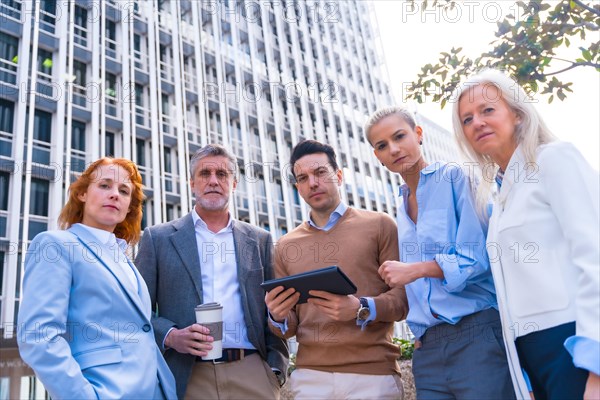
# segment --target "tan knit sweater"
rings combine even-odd
[[[393,322],[404,319],[408,310],[405,288],[390,289],[378,274],[378,268],[385,260],[399,260],[396,223],[386,214],[349,208],[330,231],[323,231],[313,228],[306,222],[281,238],[275,248],[275,271],[277,278],[337,264],[357,286],[357,297],[373,297],[376,305],[376,320],[369,323],[363,332],[354,320],[337,322],[329,318],[316,307],[305,303],[296,306],[288,316],[288,330],[284,336],[278,328],[270,326],[274,333],[287,338],[295,335],[299,345],[296,361],[297,368],[307,368],[325,371],[380,375],[387,375],[399,370],[396,360],[399,355],[398,347],[392,343]]]

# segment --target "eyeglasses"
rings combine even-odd
[[[214,174],[219,181],[225,181],[233,174],[226,170],[218,170],[214,171],[208,170],[202,170],[198,172],[197,176],[201,178],[203,180],[210,180],[213,174]]]

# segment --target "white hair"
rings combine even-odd
[[[528,96],[520,85],[508,75],[501,71],[493,69],[485,69],[469,77],[459,84],[452,97],[453,103],[452,119],[454,131],[459,147],[467,159],[476,162],[482,175],[482,178],[475,191],[476,202],[478,211],[483,218],[487,219],[487,206],[489,202],[495,177],[499,167],[489,156],[475,152],[465,137],[463,126],[459,112],[459,101],[464,94],[474,87],[480,85],[491,85],[496,87],[501,94],[502,98],[518,117],[520,121],[516,127],[514,133],[517,144],[520,145],[527,162],[535,163],[536,159],[536,153],[539,146],[550,142],[556,139],[544,122],[537,110],[533,105],[533,100]]]

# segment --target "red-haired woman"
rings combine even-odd
[[[18,319],[19,348],[23,360],[29,364],[53,399],[80,398],[175,398],[174,379],[156,345],[150,319],[151,309],[147,286],[125,254],[126,244],[133,245],[139,240],[143,195],[141,177],[134,163],[125,159],[103,158],[91,164],[71,186],[69,198],[59,217],[59,224],[63,230],[44,232],[36,236],[30,245],[27,253],[23,286],[23,296]]]

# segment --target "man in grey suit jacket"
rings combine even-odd
[[[260,283],[273,277],[271,235],[264,230],[232,218],[228,210],[230,196],[237,185],[236,174],[237,159],[228,150],[218,145],[210,144],[196,151],[190,162],[190,185],[196,199],[195,209],[189,214],[174,221],[145,229],[135,263],[147,284],[153,307],[153,324],[157,343],[164,352],[164,356],[175,377],[178,398],[279,398],[279,387],[285,380],[288,358],[287,343],[271,333],[267,324],[267,312]],[[212,361],[200,360],[211,348],[212,337],[208,328],[195,323],[195,305],[215,301],[223,304],[223,358]]]

